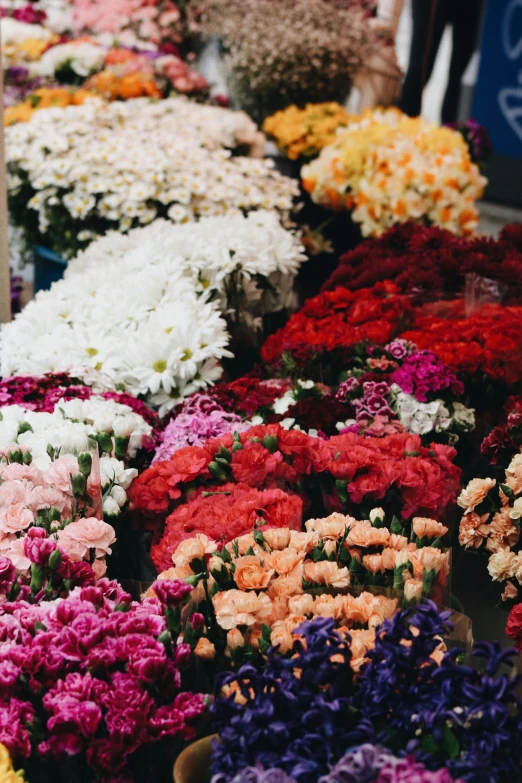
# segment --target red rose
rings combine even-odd
[[[509,614],[506,626],[506,635],[515,642],[517,649],[522,652],[522,603],[516,604],[518,605],[513,606]]]

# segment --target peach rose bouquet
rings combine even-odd
[[[104,576],[106,569],[105,560],[115,540],[115,530],[102,518],[100,475],[97,454],[94,460],[90,452],[81,452],[78,456],[56,453],[55,458],[46,469],[38,468],[33,462],[31,453],[15,447],[11,450],[5,449],[0,457],[0,555],[10,560],[15,569],[23,575],[29,573],[32,561],[28,555],[25,539],[28,533],[36,528],[57,544],[62,553],[67,555],[72,562],[88,561],[98,577]]]
[[[208,661],[232,659],[235,664],[262,657],[270,645],[277,645],[282,654],[289,653],[293,647],[292,633],[303,621],[316,617],[334,617],[341,633],[350,633],[354,667],[362,665],[367,651],[373,644],[376,628],[403,606],[408,606],[428,597],[443,603],[449,575],[449,552],[442,550],[442,540],[449,529],[433,519],[414,517],[409,538],[402,522],[395,517],[387,527],[382,509],[376,507],[363,522],[337,512],[324,519],[309,519],[302,533],[288,528],[255,530],[222,546],[202,533],[182,541],[172,557],[174,566],[161,574],[159,579],[182,579],[193,585],[192,606],[199,632],[194,641],[195,655]]]

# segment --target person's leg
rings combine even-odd
[[[416,116],[420,114],[422,99],[422,92],[431,75],[439,46],[445,27],[448,22],[446,4],[443,0],[411,0],[412,22],[412,35],[408,68],[402,89],[399,108],[410,116]]]
[[[476,47],[482,6],[481,0],[445,0],[450,10],[452,29],[452,51],[447,88],[442,108],[442,123],[453,122],[457,120],[462,78]]]

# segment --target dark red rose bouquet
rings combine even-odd
[[[354,292],[344,288],[338,288],[334,291],[322,293],[306,302],[302,309],[293,315],[285,326],[267,339],[262,349],[262,358],[266,365],[286,374],[297,371],[319,374],[335,368],[346,356],[352,346],[366,340],[382,345],[386,344],[407,325],[411,307],[409,297],[401,295],[397,286],[388,281]]]
[[[394,227],[380,237],[369,239],[342,257],[338,267],[323,286],[323,291],[331,291],[340,285],[355,290],[370,286],[385,280],[393,281],[401,292],[410,294],[420,301],[443,298],[449,295],[462,294],[466,287],[473,284],[473,278],[485,278],[492,283],[498,297],[506,304],[516,304],[522,302],[522,244],[519,226],[507,226],[502,232],[499,239],[479,237],[470,239],[459,237],[447,230],[436,227],[429,228],[413,223],[405,223]]]

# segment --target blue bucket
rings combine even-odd
[[[34,292],[36,293],[40,290],[46,290],[50,288],[51,284],[63,278],[64,272],[68,262],[62,257],[51,250],[42,246],[36,246],[34,250]]]

